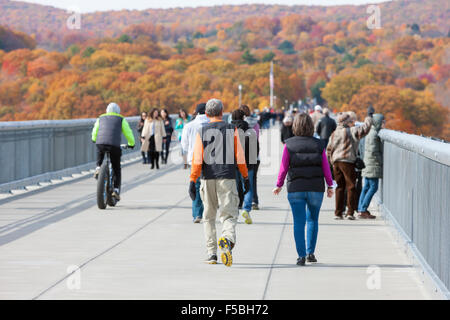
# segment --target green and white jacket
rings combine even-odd
[[[121,115],[116,113],[107,113],[100,116],[97,120],[94,126],[92,133],[92,141],[98,144],[105,145],[109,145],[113,146],[120,147],[121,141],[121,134],[123,133],[127,141],[129,146],[135,146],[135,141],[133,133],[128,123],[125,118]]]

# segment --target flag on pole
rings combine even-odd
[[[273,61],[271,61],[270,76],[270,107],[273,108],[273,98],[274,82],[273,65]]]
[[[273,91],[274,85],[274,81],[273,66],[273,61],[271,62],[270,75],[270,87]]]

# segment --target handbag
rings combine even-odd
[[[360,155],[359,150],[357,150],[357,154],[356,159],[354,165],[355,163],[355,168],[358,170],[362,170],[366,167],[364,162],[361,158]],[[348,127],[347,130],[346,129],[348,135],[352,135],[350,134],[350,130]]]
[[[364,161],[358,156],[357,155],[355,162],[355,168],[359,170],[363,170],[366,167]]]

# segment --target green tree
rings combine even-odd
[[[72,45],[68,48],[69,56],[71,57],[79,53],[80,51],[80,49],[78,45],[74,44]]]
[[[197,39],[202,38],[204,37],[203,33],[202,33],[198,31],[194,33],[192,37],[193,39]]]
[[[123,43],[131,43],[133,42],[131,37],[126,34],[124,34],[119,37],[118,42]]]
[[[313,98],[316,98],[317,103],[321,105],[323,104],[324,100],[322,97],[322,90],[326,85],[326,81],[322,79],[318,81],[311,87],[311,94]]]
[[[216,46],[210,46],[212,47],[208,47],[206,51],[207,54],[213,53],[219,51],[219,48]]]
[[[372,61],[364,57],[360,57],[359,59],[358,57],[357,64],[356,62],[355,68],[359,68],[363,66],[364,65],[373,63],[372,62]]]
[[[178,54],[182,54],[183,50],[185,46],[183,41],[178,41],[175,46],[175,47],[177,50]]]
[[[90,46],[88,47],[83,51],[82,56],[85,58],[89,58],[96,50],[92,47]]]
[[[336,45],[337,44],[333,44],[332,49],[336,52],[340,54],[344,53],[346,51],[345,47]]]
[[[241,41],[239,44],[239,51],[244,51],[248,49],[248,43],[244,41]]]
[[[347,62],[353,62],[355,59],[356,58],[352,55],[348,53],[347,54],[346,52],[342,58],[342,62],[346,63]]]
[[[264,62],[268,62],[272,61],[275,57],[275,52],[274,54],[271,50],[269,53],[265,54],[262,60]]]
[[[286,54],[294,54],[295,52],[293,43],[287,40],[284,40],[278,47],[278,49],[282,51]]]
[[[242,58],[243,63],[248,64],[250,65],[255,63],[259,61],[255,58],[255,56],[251,54],[249,50],[246,50],[242,56],[241,58]]]

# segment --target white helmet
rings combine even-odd
[[[316,105],[314,109],[316,111],[322,112],[322,107],[320,105]]]
[[[110,103],[107,107],[106,112],[109,113],[115,113],[120,114],[120,108],[118,104],[114,103]]]

